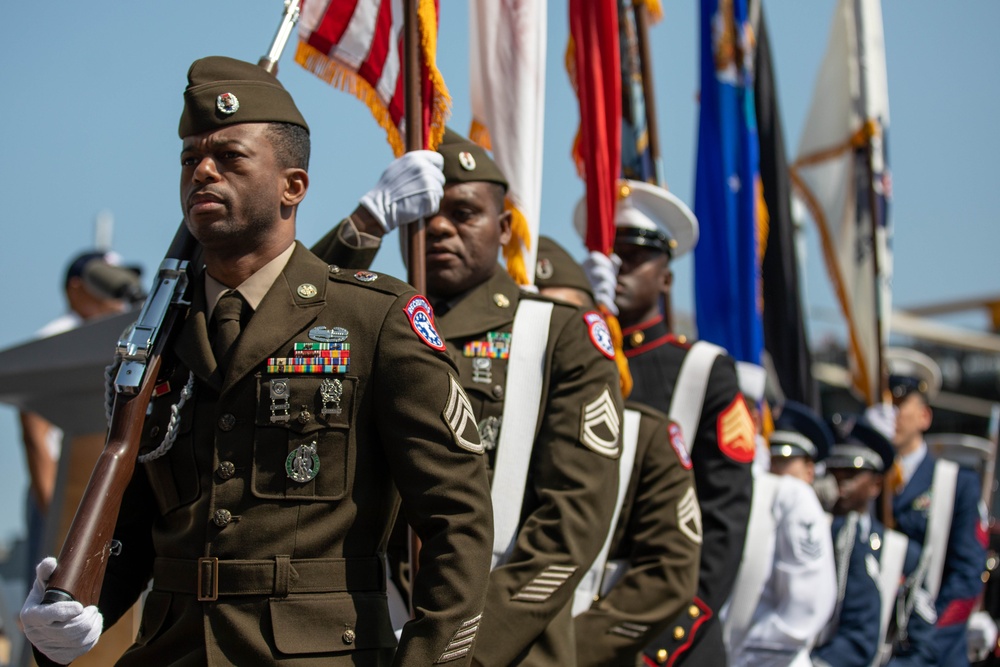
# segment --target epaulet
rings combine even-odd
[[[695,341],[686,337],[686,336],[681,335],[675,337],[668,341],[668,343],[683,350],[689,350],[693,345]]]
[[[391,276],[371,271],[341,268],[336,265],[329,265],[329,277],[331,281],[377,291],[397,296],[410,292],[414,289],[411,285]]]

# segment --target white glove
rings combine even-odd
[[[877,403],[866,408],[864,415],[866,419],[875,430],[891,441],[894,438],[896,429],[897,408],[890,403]]]
[[[384,171],[375,187],[362,197],[359,202],[376,218],[387,233],[401,226],[431,215],[439,209],[442,198],[445,179],[443,172],[444,157],[436,151],[420,150],[406,153],[392,162]]]
[[[968,658],[973,662],[985,660],[989,656],[996,644],[998,633],[998,628],[996,623],[987,611],[978,611],[971,614],[968,623],[967,637],[968,641]]]
[[[599,305],[604,305],[613,315],[617,316],[619,312],[615,304],[615,296],[618,274],[622,261],[616,254],[606,255],[596,251],[591,251],[588,257],[583,261],[582,266],[591,285],[596,300]]]
[[[43,604],[42,600],[46,585],[56,567],[56,558],[46,557],[36,567],[36,579],[20,613],[20,617],[26,637],[32,645],[52,660],[60,664],[68,664],[94,647],[100,637],[103,626],[103,618],[97,607],[92,605],[85,607],[80,602],[72,601]]]

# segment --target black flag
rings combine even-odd
[[[765,19],[762,7],[757,32],[755,99],[760,151],[760,173],[765,201],[769,216],[769,231],[762,264],[764,345],[772,359],[782,391],[787,398],[819,410],[818,388],[811,372],[811,357],[806,336],[791,208],[791,189],[781,121]]]

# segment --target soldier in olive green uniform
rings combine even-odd
[[[506,180],[484,150],[450,131],[440,147],[446,183],[440,203],[427,210],[426,246],[428,295],[435,305],[435,323],[460,371],[460,380],[470,399],[472,431],[477,424],[491,465],[495,514],[500,527],[502,514],[515,511],[516,530],[508,542],[498,527],[486,606],[473,664],[500,667],[515,665],[574,665],[576,658],[570,603],[576,586],[600,550],[609,527],[616,495],[622,407],[613,350],[584,310],[522,292],[496,261],[501,244],[509,238],[509,214],[502,212]],[[400,208],[412,207],[413,199],[434,200],[433,188],[411,188],[406,184],[432,181],[435,169],[440,176],[441,158],[425,151],[410,155],[412,175],[401,175],[395,162],[350,218],[331,231],[313,250],[322,257],[347,264],[371,261],[376,241],[393,226],[410,221],[397,215]],[[533,342],[512,337],[518,308],[530,302],[552,308],[549,325],[537,340],[547,340],[539,364],[543,377],[508,376],[518,354]],[[500,480],[519,444],[526,467],[523,490],[511,490]],[[540,392],[538,401],[522,410],[505,409],[505,403],[517,401],[533,384]],[[527,437],[516,442],[504,440],[525,427]],[[389,173],[401,188],[383,187]]]
[[[345,271],[328,265],[294,241],[295,210],[307,190],[308,129],[289,95],[271,75],[248,63],[213,56],[192,64],[180,128],[183,140],[181,198],[187,226],[204,247],[206,271],[196,271],[190,290],[192,303],[160,378],[137,466],[114,532],[122,553],[110,559],[99,606],[110,626],[135,600],[153,577],[138,638],[119,665],[470,665],[485,598],[492,535],[491,506],[485,460],[476,432],[455,432],[448,406],[467,402],[454,365],[429,319],[429,303],[402,282],[366,271]],[[386,602],[385,547],[401,498],[403,514],[422,540],[421,567],[413,591],[416,613],[396,644]],[[25,612],[33,643],[54,660],[67,661],[88,648],[75,631],[95,615],[90,606],[69,619],[44,615],[61,604],[32,606],[30,597]],[[241,331],[228,349],[221,344],[233,324]],[[39,567],[39,588],[53,563]]]
[[[641,650],[668,625],[671,619],[685,608],[696,591],[702,538],[700,511],[695,492],[691,461],[677,426],[663,413],[638,403],[625,402],[626,424],[632,414],[638,425],[631,470],[620,471],[627,486],[610,544],[599,593],[593,604],[574,617],[579,667],[623,667],[641,664]],[[563,248],[545,236],[539,238],[536,283],[542,295],[563,299],[586,308],[594,307],[594,296],[584,271]]]

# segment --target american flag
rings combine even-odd
[[[386,130],[389,143],[397,157],[405,151],[406,121],[405,115],[403,46],[404,16],[402,0],[308,0],[303,3],[299,22],[300,38],[295,61],[333,86],[357,96],[370,108],[377,122]],[[434,149],[442,137],[451,102],[444,80],[436,65],[436,41],[439,9],[437,0],[419,0],[417,12],[420,32],[422,116],[424,147]]]

